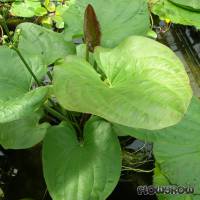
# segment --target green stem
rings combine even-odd
[[[49,105],[44,105],[44,108],[51,114],[55,117],[62,121],[63,120],[68,122],[69,123],[74,125],[78,130],[79,131],[81,131],[79,125],[74,122],[70,121],[67,117],[62,114],[58,112],[54,109],[48,106]]]
[[[64,120],[70,123],[71,123],[68,118],[58,112],[52,108],[46,105],[44,105],[45,109],[51,114],[61,120]]]
[[[12,45],[12,47],[11,47],[18,55],[26,67],[29,72],[32,76],[38,85],[38,86],[42,86],[41,85],[39,81],[33,72],[31,68],[28,63],[27,63],[25,59],[22,55],[18,48],[17,48]],[[2,25],[6,33],[9,38],[10,42],[12,43],[13,41],[9,31],[8,27],[6,23],[5,18],[3,15],[1,19],[2,21]]]
[[[69,116],[67,111],[67,115],[66,116],[64,110],[65,111],[60,105],[61,104],[58,104],[55,102],[50,98],[48,98],[49,102],[51,103],[55,110],[64,116],[65,116],[67,117],[70,122],[71,120]]]
[[[14,47],[12,47],[13,51],[14,49],[18,55],[26,67],[27,69],[34,79],[38,86],[39,86],[43,85],[41,84],[40,83],[36,76],[33,72],[31,68],[22,55],[18,48]]]
[[[89,62],[89,49],[87,44],[86,47],[86,61]]]
[[[12,47],[13,51],[14,49],[26,67],[27,69],[34,79],[38,86],[42,86],[42,85],[39,81],[36,76],[33,72],[31,68],[28,63],[27,63],[25,59],[22,55],[18,48],[14,47]],[[73,123],[69,121],[68,118],[66,118],[66,117],[55,110],[47,106],[44,107],[55,116],[62,120],[68,121],[68,122]],[[49,98],[48,100],[55,106],[57,106],[52,99]]]

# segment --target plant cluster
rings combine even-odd
[[[6,7],[8,9],[10,17],[18,17],[23,18],[28,20],[29,19],[33,18],[35,22],[36,22],[48,28],[54,27],[54,25],[57,29],[61,29],[64,28],[64,22],[62,16],[63,12],[64,13],[68,6],[68,1],[62,0],[46,0],[42,1],[38,0],[0,0],[1,3],[2,1],[2,7]]]
[[[109,0],[78,0],[69,2],[69,6],[62,16],[66,27],[61,34],[32,23],[23,23],[17,26],[13,38],[10,34],[3,15],[0,20],[4,33],[3,44],[0,48],[0,144],[7,149],[22,149],[31,147],[42,142],[43,171],[48,190],[53,200],[105,200],[114,189],[120,177],[122,155],[118,135],[128,135],[154,143],[154,153],[156,161],[156,166],[154,172],[154,185],[174,185],[195,185],[195,192],[200,188],[199,173],[199,129],[200,101],[193,96],[188,77],[183,65],[177,56],[167,47],[147,37],[150,26],[148,6],[146,0]],[[198,199],[198,191],[194,195],[174,196],[169,196],[169,200],[182,199]],[[165,199],[161,195],[159,199]]]

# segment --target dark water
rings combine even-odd
[[[2,149],[1,152],[5,155],[0,157],[0,164],[1,172],[0,182],[1,186],[4,191],[5,198],[2,200],[18,200],[27,197],[31,197],[36,200],[42,200],[45,193],[46,188],[41,169],[42,169],[41,160],[41,146],[39,145],[35,147],[27,150],[10,150],[6,151]],[[44,198],[47,199],[49,198]]]

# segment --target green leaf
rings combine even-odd
[[[1,145],[6,149],[22,149],[29,148],[33,146],[42,141],[49,126],[47,123],[39,124],[38,123],[39,120],[41,116],[39,113],[31,113],[31,115],[25,117],[15,121],[4,123],[0,123],[0,145]]]
[[[193,97],[186,113],[182,120],[177,124],[174,126],[169,127],[159,130],[157,130],[135,129],[130,127],[121,126],[116,124],[113,125],[113,129],[114,128],[116,133],[121,133],[121,135],[129,135],[135,137],[139,139],[144,140],[151,142],[164,142],[170,140],[174,140],[177,144],[177,140],[182,132],[186,132],[194,134],[198,134],[198,125],[195,125],[195,121],[197,117],[197,112],[200,108],[199,107],[199,100],[195,97]],[[186,140],[190,139],[191,135],[187,133],[188,137]],[[194,128],[191,128],[191,127],[193,123]],[[186,137],[186,134],[183,136]],[[195,113],[195,109],[197,110]]]
[[[90,113],[100,116],[110,121],[124,125],[137,128],[158,129],[173,125],[180,121],[186,111],[191,99],[192,93],[189,82],[189,80],[182,63],[172,51],[163,45],[148,38],[138,36],[134,36],[127,39],[114,49],[105,49],[98,47],[95,51],[95,56],[99,67],[107,77],[104,81],[100,79],[100,74],[95,71],[91,65],[79,57],[73,56],[68,56],[62,64],[55,66],[54,77],[54,82],[53,91],[58,100],[66,109],[79,112]]]
[[[185,0],[170,0],[171,2],[177,4],[177,5],[182,7],[185,8],[197,11],[200,11],[200,1],[198,0],[189,0],[191,1]]]
[[[156,131],[140,130],[135,130],[135,137],[146,140],[146,141],[153,142],[154,146],[154,155],[160,171],[167,179],[170,185],[174,184],[182,186],[195,186],[195,195],[191,196],[193,200],[199,200],[200,182],[200,176],[199,178],[200,170],[199,166],[200,164],[199,156],[200,158],[200,145],[199,147],[200,139],[200,134],[199,136],[200,128],[200,102],[197,98],[193,97],[192,101],[189,107],[188,111],[182,121],[176,125],[171,127]],[[155,173],[155,184],[159,184],[158,177]],[[186,200],[183,196],[180,200]]]
[[[56,10],[55,15],[58,16],[64,15],[63,14],[68,8],[69,7],[65,4],[61,4],[56,6]]]
[[[12,15],[22,17],[26,17],[41,16],[41,12],[39,12],[37,11],[42,9],[42,13],[43,15],[47,13],[47,11],[46,10],[42,8],[41,3],[40,1],[30,0],[19,0],[17,1],[12,3],[12,5],[10,11]]]
[[[35,16],[42,16],[46,14],[47,14],[47,10],[43,7],[38,7],[35,11]]]
[[[88,4],[90,4],[93,6],[97,16],[97,18],[100,23],[102,35],[101,41],[102,41],[101,45],[107,47],[114,47],[127,37],[131,35],[145,35],[148,30],[150,25],[149,18],[147,3],[145,0],[108,0],[110,1],[104,0],[76,0],[71,2],[68,10],[64,14],[64,20],[66,25],[65,32],[66,37],[70,39],[74,36],[83,34],[84,12]]]
[[[200,14],[199,12],[193,12],[193,11],[182,8],[171,2],[167,0],[152,0],[151,4],[152,2],[151,10],[154,14],[158,15],[161,19],[166,20],[164,19],[169,19],[174,23],[186,25],[196,26],[196,27],[200,28],[200,22],[199,18]],[[188,2],[190,2],[189,0]]]
[[[156,163],[156,166],[154,170],[154,185],[157,186],[170,186],[170,182],[168,182],[167,178],[162,173],[158,165]],[[181,195],[173,195],[161,194],[157,194],[159,200],[166,200],[167,197],[167,200],[195,200],[195,198],[192,198],[195,196],[189,195],[185,195],[187,194]],[[196,200],[198,200],[198,196],[197,198]]]
[[[45,6],[49,12],[55,12],[56,11],[56,7],[55,3],[51,2],[48,2],[50,3],[46,6]]]
[[[65,5],[60,4],[62,5],[57,5],[56,7],[55,16],[52,17],[52,18],[56,24],[56,28],[61,29],[65,28],[64,27],[64,21],[62,16],[65,11],[67,10],[67,6],[64,4]]]
[[[48,16],[44,17],[43,17],[41,21],[41,25],[46,28],[51,29],[53,25],[53,18]]]
[[[64,124],[57,127],[53,127],[49,129],[44,141],[43,150],[43,166],[44,174],[48,189],[51,195],[54,200],[84,200],[88,199],[97,200],[105,200],[115,187],[120,177],[121,161],[121,154],[119,142],[115,134],[113,134],[110,124],[101,119],[96,118],[88,121],[84,129],[84,142],[80,143],[77,140],[75,130],[70,125]]]
[[[0,98],[0,123],[10,122],[11,121],[19,119],[24,116],[26,116],[30,114],[39,109],[44,102],[47,98],[48,91],[48,87],[41,87],[34,90],[28,91],[27,92],[17,96],[18,97],[13,96],[13,98],[11,95],[9,100],[5,100],[5,98]],[[8,89],[9,91],[9,89],[10,84],[5,90]]]
[[[0,98],[6,97],[4,98],[9,99],[9,96],[12,92],[12,97],[22,93],[30,88],[31,84],[32,77],[19,57],[15,51],[10,49],[9,48],[5,46],[1,46],[0,49],[0,57],[1,61],[0,66],[1,71],[0,72],[0,80],[1,82],[0,87],[1,91],[0,94]],[[31,63],[29,59],[25,58],[31,67],[33,71],[36,76],[41,78],[46,72],[46,68],[42,65],[41,67],[41,61],[35,57],[32,56],[32,61]],[[6,91],[5,87],[9,87],[9,91],[8,88]]]
[[[158,140],[154,139],[154,155],[159,165],[162,172],[170,181],[170,183],[179,185],[186,186],[190,185],[195,187],[195,193],[198,194],[198,198],[199,200],[200,180],[199,175],[200,171],[199,167],[200,163],[199,159],[200,153],[199,143],[200,141],[199,133],[200,129],[200,124],[199,120],[200,114],[200,101],[194,98],[187,113],[184,118],[179,124],[175,126],[159,132],[157,138],[159,138]]]
[[[64,22],[62,17],[60,16],[55,16],[51,18],[53,19],[53,20],[56,24],[56,28],[61,29],[65,28],[64,27]]]
[[[15,51],[8,48],[9,47],[2,46],[0,49],[0,61],[1,59],[0,68],[0,123],[8,122],[11,121],[16,120],[35,111],[40,108],[40,107],[47,97],[48,91],[48,87],[40,87],[34,90],[29,91],[31,86],[32,78],[25,66],[22,62],[19,57]],[[33,68],[36,76],[41,73],[34,68]]]
[[[75,46],[70,42],[65,42],[63,34],[54,32],[53,31],[35,24],[31,23],[22,23],[16,28],[21,30],[20,38],[19,39],[19,48],[21,51],[27,58],[34,55],[34,56],[38,57],[42,60],[45,65],[48,65],[53,63],[58,59],[64,57],[69,54],[75,54]]]

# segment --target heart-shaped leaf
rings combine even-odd
[[[12,50],[7,47],[2,46],[0,49],[0,61],[1,59],[0,68],[0,123],[8,122],[14,120],[16,120],[37,110],[46,99],[48,91],[48,87],[40,87],[34,90],[30,90],[32,78],[25,66],[20,59],[16,52]],[[32,69],[36,76],[41,73],[34,68]]]
[[[25,116],[25,117],[15,121],[4,123],[0,123],[0,145],[1,145],[6,149],[22,149],[29,148],[40,142],[44,138],[46,131],[49,126],[47,123],[39,124],[38,123],[39,120],[41,116],[40,113],[31,113],[31,115],[29,116]]]
[[[151,5],[151,10],[154,14],[158,15],[161,19],[166,20],[164,19],[169,19],[174,23],[180,24],[187,25],[195,26],[199,28],[200,27],[199,12],[195,12],[191,10],[185,9],[167,0],[152,0],[149,2],[153,3]],[[192,1],[188,1],[187,0],[185,1],[190,2]],[[182,3],[182,0],[181,1]]]
[[[66,25],[65,34],[67,38],[71,38],[76,35],[83,35],[84,12],[89,3],[93,6],[95,11],[97,15],[97,18],[100,24],[102,35],[102,41],[101,45],[107,47],[112,47],[118,44],[128,36],[133,35],[145,35],[148,31],[150,26],[148,8],[147,1],[143,0],[108,0],[76,0],[71,2],[68,10],[64,14],[64,20]]]
[[[48,189],[53,199],[54,200],[84,200],[88,199],[97,200],[105,200],[115,187],[119,179],[121,166],[121,157],[119,141],[116,136],[112,131],[111,125],[103,120],[97,118],[88,121],[84,129],[84,140],[81,144],[77,140],[75,130],[70,125],[64,124],[60,126],[50,128],[45,138],[43,148],[43,166],[44,174]]]
[[[32,23],[23,23],[16,27],[22,31],[20,31],[19,44],[19,49],[27,59],[28,58],[30,57],[30,59],[34,56],[41,59],[42,60],[44,65],[48,65],[54,63],[57,59],[62,58],[69,54],[74,54],[75,52],[75,46],[70,42],[65,42],[63,34],[54,32],[53,31]]]
[[[191,99],[192,93],[187,75],[182,64],[175,54],[171,50],[159,43],[144,37],[134,36],[127,39],[114,49],[112,50],[100,48],[96,48],[95,53],[96,60],[100,69],[102,70],[107,78],[102,82],[100,76],[89,63],[78,57],[74,56],[68,56],[64,62],[55,67],[54,76],[54,82],[53,91],[58,100],[66,109],[74,111],[90,113],[100,116],[110,121],[124,125],[137,128],[158,129],[175,124],[180,121],[186,111]]]

